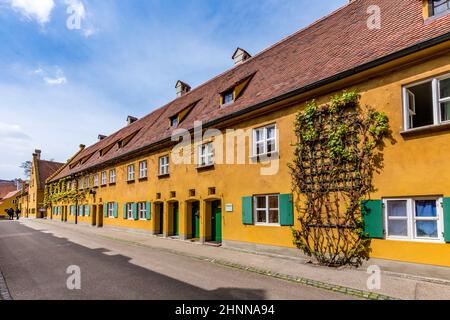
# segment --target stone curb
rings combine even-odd
[[[7,284],[4,277],[2,273],[0,271],[0,300],[12,300]]]

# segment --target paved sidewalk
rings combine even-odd
[[[382,269],[381,290],[369,290],[367,286],[369,276],[365,268],[357,269],[351,268],[331,269],[310,264],[304,259],[300,258],[278,256],[219,247],[206,246],[190,242],[163,238],[129,230],[109,227],[101,228],[92,227],[85,224],[76,225],[47,220],[21,220],[25,225],[31,228],[51,233],[58,237],[64,237],[71,241],[77,241],[76,234],[82,234],[94,237],[101,237],[129,243],[134,245],[147,247],[156,250],[162,250],[225,266],[246,270],[286,280],[293,281],[328,290],[343,292],[357,297],[375,299],[381,299],[390,298],[416,300],[431,299],[435,300],[444,299],[450,299],[450,269],[393,262],[376,259],[371,261],[366,265],[376,264]]]

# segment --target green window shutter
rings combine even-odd
[[[361,211],[363,218],[364,222],[364,226],[365,232],[369,238],[375,238],[384,239],[383,210],[383,204],[382,200],[368,200],[366,201],[362,201],[361,206]]]
[[[85,213],[87,217],[90,217],[90,207],[91,206],[87,205],[85,207]]]
[[[127,219],[127,204],[124,204],[123,207],[123,219]]]
[[[253,197],[251,196],[249,197],[243,197],[242,200],[242,216],[243,224],[248,225],[252,225],[253,223]]]
[[[104,217],[107,218],[108,216],[108,203],[105,203],[104,206]]]
[[[146,205],[146,218],[147,220],[151,220],[151,202],[147,202]]]
[[[113,208],[114,212],[113,210],[114,218],[116,218],[117,220],[118,216],[118,203],[114,203],[113,206]]]
[[[134,220],[138,220],[139,216],[138,218],[137,205],[136,203],[132,203],[132,211]]]
[[[293,226],[294,224],[293,203],[293,198],[292,194],[280,194],[279,197],[280,222],[281,226]]]
[[[444,198],[443,200],[444,220],[444,238],[446,243],[450,243],[450,198]]]

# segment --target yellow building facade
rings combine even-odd
[[[313,98],[320,104],[329,102],[330,97],[344,90],[357,90],[361,95],[361,103],[383,112],[389,117],[394,140],[388,143],[384,151],[384,170],[373,180],[377,191],[370,196],[378,207],[375,218],[379,226],[377,234],[372,236],[371,257],[450,267],[450,228],[450,212],[445,204],[450,194],[450,184],[446,170],[450,147],[447,142],[449,138],[450,102],[450,19],[444,14],[436,27],[448,29],[437,38],[432,37],[369,61],[354,68],[333,73],[327,78],[285,93],[275,95],[261,103],[237,110],[206,123],[200,139],[195,140],[191,131],[192,140],[179,149],[176,142],[164,138],[133,150],[132,145],[144,139],[142,122],[150,122],[149,118],[139,120],[95,145],[80,151],[70,161],[47,180],[48,195],[78,190],[84,195],[74,200],[53,200],[48,202],[47,216],[55,220],[134,229],[151,234],[191,241],[220,243],[224,245],[278,251],[294,249],[291,228],[298,228],[297,213],[294,208],[289,163],[293,161],[295,140],[294,125],[296,115]],[[264,91],[255,85],[260,74],[244,73],[231,87],[225,86],[215,96],[218,108],[239,103],[239,99],[254,98]],[[187,119],[202,118],[198,100],[162,114],[155,113],[155,135],[164,121],[169,126],[165,130],[172,133]],[[367,5],[367,1],[354,1],[321,22],[322,26],[343,19]],[[428,28],[429,11],[420,2],[406,0],[399,6],[404,10],[410,8],[422,21],[424,28]],[[234,70],[243,69],[293,40],[289,38],[259,55],[238,63]],[[175,102],[185,100],[205,87],[195,88],[191,95],[188,89],[180,87],[181,94]],[[260,161],[257,156],[270,156],[271,162]],[[395,10],[391,8],[392,22],[397,20]],[[390,1],[380,1],[380,6],[389,5]],[[300,32],[293,37],[308,37]],[[179,159],[191,159],[191,165]],[[313,32],[314,26],[302,32]]]

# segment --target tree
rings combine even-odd
[[[361,204],[374,191],[373,180],[374,173],[380,172],[383,166],[383,154],[384,140],[391,136],[388,119],[386,115],[367,106],[363,108],[359,105],[360,96],[355,92],[345,92],[332,98],[329,104],[318,106],[315,101],[308,103],[306,109],[297,115],[295,130],[297,140],[294,161],[290,166],[300,225],[299,230],[293,230],[294,244],[306,254],[315,257],[319,264],[328,266],[361,265],[363,260],[368,259],[371,241],[364,232],[364,222]]]
[[[32,162],[30,161],[24,161],[20,166],[24,171],[24,176],[29,179],[31,176],[32,166]]]

